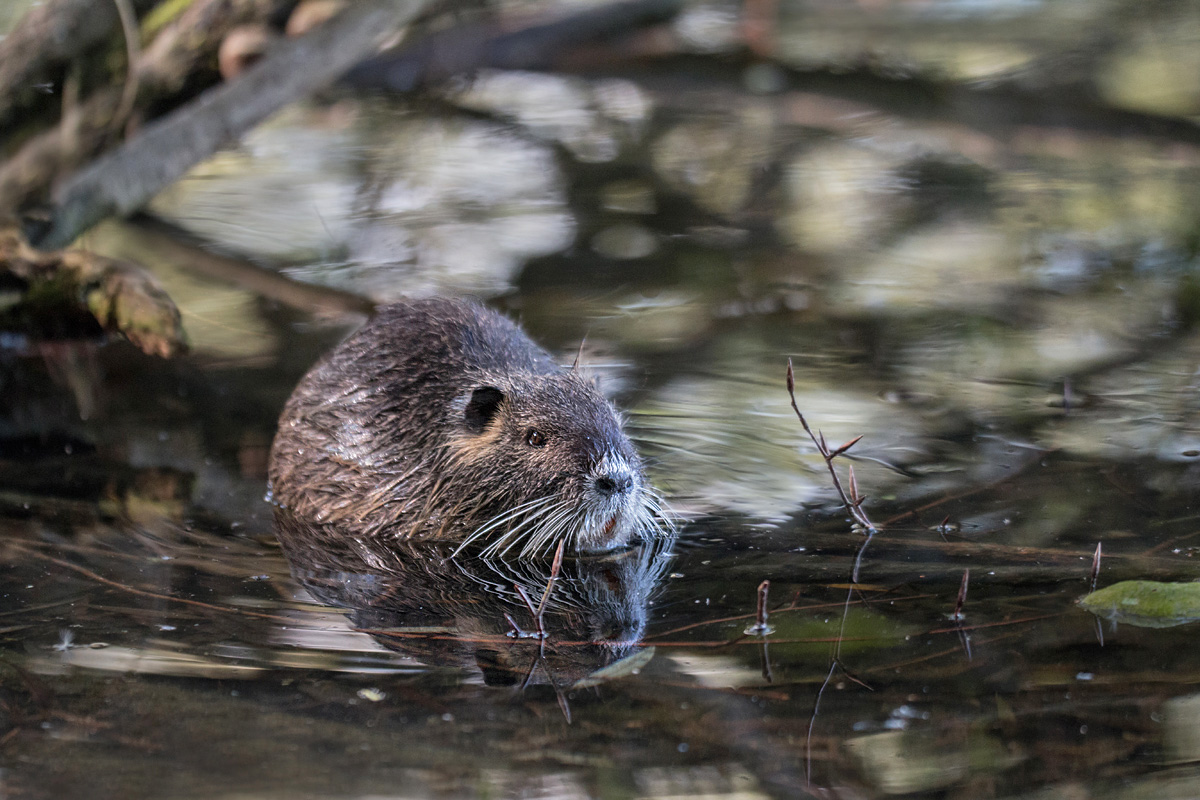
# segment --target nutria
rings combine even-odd
[[[605,550],[663,529],[661,499],[646,483],[640,459],[624,432],[615,409],[577,369],[561,367],[507,318],[472,301],[431,299],[386,306],[365,326],[337,347],[303,378],[284,407],[271,451],[269,477],[273,500],[291,512],[345,530],[349,535],[395,540],[433,538],[486,543],[485,554],[502,554],[519,544],[522,556],[549,551],[564,537],[575,550]]]

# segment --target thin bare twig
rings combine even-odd
[[[572,370],[573,372],[577,371],[581,360],[586,342],[586,334],[580,341],[579,347],[572,365]]]
[[[822,434],[813,432],[797,404],[794,393],[794,371],[790,357],[788,361],[786,383],[792,407],[805,431],[813,442],[825,462],[834,486],[843,504],[854,520],[869,535],[878,531],[878,527],[870,521],[862,507],[866,497],[860,496],[852,465],[848,471],[849,492],[844,489],[833,463],[835,458],[845,453],[863,437],[859,436],[831,451]]]
[[[746,633],[755,636],[766,637],[776,629],[767,623],[767,594],[770,589],[770,581],[764,581],[758,585],[758,606],[755,612],[755,624],[746,629]],[[771,684],[775,681],[775,676],[770,673],[770,653],[767,649],[767,639],[763,638],[760,660],[762,664],[762,679]]]
[[[1096,589],[1097,582],[1099,575],[1102,556],[1102,543],[1098,542],[1094,553],[1091,571],[1090,586],[1093,593]]]
[[[552,564],[552,568],[544,591],[538,607],[536,611],[536,617],[538,621],[540,630],[543,617],[543,613],[550,597],[561,568],[564,553],[565,539],[558,544]]]
[[[504,611],[503,615],[509,624],[511,629],[509,635],[514,638],[531,638],[535,635],[525,631],[518,625],[511,615]]]
[[[954,611],[951,616],[951,620],[960,621],[964,619],[963,608],[968,591],[970,571],[968,567],[964,572],[957,597]]]
[[[516,638],[531,638],[544,639],[546,635],[543,624],[543,619],[533,605],[525,590],[518,584],[513,584],[516,591],[526,606],[534,620],[536,627],[535,633],[525,632],[515,625],[510,617],[506,612],[505,616],[513,627]]]
[[[521,629],[510,615],[505,612],[504,616],[512,629],[509,635],[515,638],[535,638],[543,641],[548,637],[544,624],[544,612],[560,571],[564,553],[565,539],[559,545],[555,554],[550,575],[538,606],[535,608],[526,591],[519,584],[513,583],[514,588],[533,618],[536,627],[534,632],[528,632]]]
[[[770,586],[770,580],[763,580],[758,587],[758,599],[756,617],[757,624],[764,629],[767,625],[768,614],[767,605],[768,594]]]

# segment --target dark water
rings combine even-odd
[[[1127,578],[1193,580],[1195,470],[1184,457],[1105,459],[997,429],[956,437],[908,432],[931,453],[891,477],[869,514],[885,526],[863,553],[858,585],[849,581],[863,537],[823,501],[820,466],[793,451],[794,464],[772,465],[797,443],[764,429],[788,420],[783,381],[750,383],[699,355],[676,371],[627,355],[632,397],[678,397],[670,412],[633,422],[661,447],[656,468],[664,483],[700,485],[679,502],[697,509],[672,546],[568,563],[550,596],[544,641],[510,638],[505,613],[527,632],[535,627],[513,584],[539,602],[550,565],[450,563],[431,550],[400,553],[386,571],[295,553],[295,577],[276,541],[261,471],[273,416],[301,367],[323,341],[283,313],[265,315],[288,355],[261,365],[153,361],[120,344],[73,353],[96,395],[93,420],[71,419],[72,397],[46,374],[66,353],[7,359],[7,378],[23,400],[18,418],[45,433],[5,439],[2,670],[5,788],[15,796],[146,797],[602,796],[882,796],[1014,796],[1044,786],[1075,796],[1189,797],[1194,790],[1194,625],[1154,630],[1099,622],[1074,604],[1087,590],[1095,544],[1104,543],[1100,584]],[[798,337],[806,326],[784,314],[726,323],[725,337]],[[909,451],[869,427],[859,474],[873,476],[869,458],[904,458]],[[1063,428],[1100,417],[1103,397],[1087,408],[1038,410],[1039,424]],[[769,579],[769,635],[753,633],[757,586]],[[722,399],[750,391],[762,424]],[[961,620],[950,619],[965,569],[972,571]],[[1122,403],[1162,404],[1167,397],[1145,390],[1121,396]],[[837,370],[848,376],[871,369],[846,358]]]
[[[1160,75],[1195,61],[1198,12],[1189,4],[1154,4],[1144,15],[1118,4],[927,4],[847,9],[801,6],[781,10],[774,67],[725,48],[732,10],[696,6],[679,33],[721,67],[698,75],[695,63],[570,79],[495,73],[430,108],[352,97],[291,109],[160,197],[152,210],[238,260],[380,300],[433,292],[483,295],[569,363],[576,353],[630,415],[630,430],[681,519],[678,538],[603,557],[570,557],[552,581],[549,563],[449,559],[435,547],[400,549],[382,564],[294,546],[264,497],[267,452],[279,409],[303,371],[360,318],[313,313],[275,291],[209,279],[134,224],[109,224],[84,244],[147,264],[181,307],[194,350],[175,362],[152,359],[119,342],[37,341],[6,333],[0,357],[0,797],[190,798],[647,797],[1191,798],[1200,796],[1200,659],[1194,623],[1152,628],[1098,619],[1075,605],[1090,588],[1096,544],[1103,544],[1098,580],[1195,581],[1200,540],[1200,345],[1196,261],[1200,161],[1194,144],[1082,125],[1044,127],[912,112],[902,90],[864,115],[850,89],[806,86],[809,72],[870,62],[887,76],[933,72],[978,92],[1013,74],[1031,88],[1088,79],[1108,108],[1194,115],[1196,95]],[[834,447],[861,434],[848,460],[878,533],[868,542],[839,507],[823,463],[790,408],[783,372],[794,361],[797,405]],[[543,639],[531,636],[537,625],[515,586],[539,604],[548,584]],[[769,580],[767,632],[754,628],[761,582]]]

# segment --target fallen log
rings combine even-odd
[[[209,65],[225,35],[239,25],[266,18],[277,11],[284,0],[194,0],[182,12],[164,24],[146,48],[141,50],[125,78],[125,84],[103,85],[78,102],[65,102],[59,124],[30,138],[0,166],[0,215],[15,216],[18,211],[48,199],[51,186],[74,172],[119,138],[130,114],[137,115],[158,104],[168,102],[207,68],[214,83],[218,74]],[[54,36],[62,30],[27,23],[32,11],[9,37],[0,41],[0,47],[16,36],[39,42],[38,36]],[[136,97],[125,97],[128,86],[136,87]],[[57,0],[46,7],[57,7],[69,0]],[[112,6],[112,0],[102,0],[102,4]],[[0,66],[6,62],[0,51]],[[0,83],[0,98],[5,95]]]
[[[238,139],[241,135],[286,104],[299,99],[327,85],[378,48],[385,38],[416,18],[430,5],[429,0],[362,0],[304,37],[279,42],[266,56],[233,81],[212,88],[187,105],[147,125],[141,133],[70,177],[54,193],[55,211],[47,227],[30,231],[30,242],[41,248],[63,247],[93,225],[111,215],[126,216],[141,208],[158,192],[185,174],[190,167]]]

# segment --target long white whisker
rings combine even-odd
[[[486,557],[501,556],[524,537],[532,525],[536,523],[537,519],[549,511],[545,509],[540,509],[535,513],[525,518],[517,525],[509,528],[504,534],[489,544],[481,554]]]
[[[531,519],[535,519],[544,507],[555,501],[556,497],[552,495],[533,499],[500,513],[471,533],[451,554],[451,558],[455,557],[466,547],[497,528],[523,515],[527,518],[520,524],[524,524]],[[505,536],[500,539],[502,541],[509,536],[511,532],[506,532]]]
[[[451,555],[451,557],[457,556],[460,551],[489,532],[520,515],[523,509],[522,508],[512,509],[494,517],[486,524],[478,528],[465,538],[463,542]]]
[[[495,556],[499,557],[503,555],[532,530],[537,529],[535,524],[542,517],[554,510],[558,505],[540,506],[517,525],[511,528],[502,536],[492,543],[482,552],[487,557]]]
[[[640,520],[646,529],[653,531],[655,535],[662,536],[669,535],[677,529],[676,516],[664,497],[654,490],[647,487],[641,516],[645,518]]]
[[[498,515],[489,523],[480,528],[475,535],[489,532],[522,515],[538,515],[543,507],[555,499],[551,496],[532,501],[526,502]]]
[[[562,530],[562,521],[566,519],[572,511],[567,501],[563,501],[556,507],[553,515],[542,521],[536,529],[530,532],[529,540],[521,552],[521,557],[529,557],[543,551],[554,538],[555,534]]]

